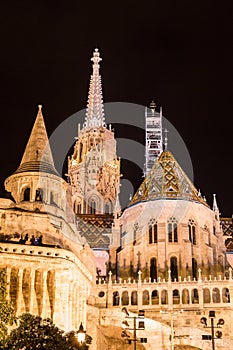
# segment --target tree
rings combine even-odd
[[[36,350],[34,349],[43,350],[47,349],[56,350],[74,350],[79,349],[75,335],[75,332],[66,333],[53,324],[52,320],[48,318],[44,319],[38,316],[34,316],[28,313],[25,313],[19,317],[19,325],[16,329],[12,330],[8,337],[5,349],[8,350],[21,350],[19,349],[28,350]],[[87,337],[91,338],[90,336]]]
[[[7,301],[7,291],[6,289],[7,285],[6,274],[6,270],[1,268],[0,273],[0,347],[1,349],[5,349],[5,343],[8,333],[8,326],[12,326],[16,321],[16,317],[14,308],[12,304],[8,299]]]

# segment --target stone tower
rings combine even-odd
[[[40,105],[38,113],[20,164],[16,171],[5,180],[5,189],[12,194],[12,199],[0,199],[0,245],[1,255],[0,268],[6,272],[8,285],[7,290],[9,298],[13,304],[17,315],[27,312],[44,317],[49,317],[59,326],[65,329],[76,329],[81,322],[86,323],[86,300],[95,276],[94,258],[93,253],[86,243],[85,239],[78,234],[76,226],[66,220],[66,197],[67,183],[60,177],[55,168]]]
[[[68,160],[68,174],[70,182],[71,203],[74,211],[77,217],[77,223],[81,235],[85,237],[90,245],[102,259],[104,254],[108,249],[111,239],[111,231],[114,215],[117,216],[120,211],[119,199],[118,199],[120,183],[120,161],[117,157],[116,152],[116,141],[110,124],[108,128],[105,123],[101,81],[101,77],[99,73],[99,63],[101,60],[98,50],[96,48],[92,58],[93,66],[93,72],[91,76],[85,121],[83,128],[79,131],[73,154]],[[106,269],[102,266],[101,270]]]
[[[5,186],[7,191],[11,193],[17,205],[25,209],[43,211],[48,210],[53,212],[55,207],[57,211],[65,211],[65,196],[67,185],[65,181],[60,177],[55,168],[43,117],[42,112],[42,106],[39,105],[38,113],[30,136],[23,155],[20,165],[14,173],[5,180]]]

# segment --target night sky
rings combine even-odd
[[[90,60],[93,50],[98,47],[102,56],[101,71],[103,86],[104,102],[128,102],[146,106],[154,99],[158,106],[163,106],[163,113],[179,132],[189,151],[193,163],[195,184],[207,198],[208,203],[212,205],[212,193],[216,193],[220,211],[224,217],[232,215],[232,113],[233,53],[232,46],[233,30],[232,1],[217,2],[213,1],[129,1],[66,1],[18,1],[1,4],[1,18],[0,25],[1,41],[0,68],[1,132],[0,179],[2,185],[5,178],[14,172],[18,166],[36,116],[38,103],[43,105],[43,113],[49,135],[64,120],[86,106],[91,64]],[[137,131],[133,130],[131,137],[136,137]],[[140,175],[134,181],[140,183]]]

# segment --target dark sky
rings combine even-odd
[[[105,102],[129,102],[146,106],[153,99],[162,106],[164,114],[180,133],[190,153],[194,169],[194,183],[201,188],[210,205],[212,201],[212,193],[216,193],[222,216],[232,216],[232,101],[233,63],[232,40],[232,1],[217,2],[212,0],[198,1],[116,1],[66,1],[23,1],[1,4],[0,41],[1,134],[0,171],[1,182],[17,168],[36,115],[38,102],[43,105],[43,112],[49,135],[65,119],[86,106],[89,78],[91,71],[90,58],[95,47],[99,48],[103,59],[101,70]]]

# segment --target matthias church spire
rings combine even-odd
[[[99,73],[99,67],[100,67],[99,63],[102,59],[97,49],[96,48],[90,61],[93,61],[93,72],[91,76],[89,90],[85,122],[85,127],[88,129],[95,127],[99,127],[104,126],[105,122],[103,101],[102,90],[101,77]]]

